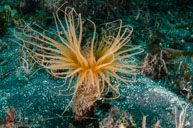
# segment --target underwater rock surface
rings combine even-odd
[[[154,81],[147,77],[141,77],[138,81],[137,83],[133,83],[127,87],[125,88],[121,88],[120,90],[123,97],[126,97],[123,102],[118,102],[121,104],[117,104],[123,109],[129,110],[127,111],[132,114],[135,119],[136,115],[138,117],[147,116],[147,126],[149,124],[148,123],[153,124],[155,124],[157,120],[160,120],[160,126],[164,128],[171,128],[175,126],[174,108],[175,106],[178,110],[177,114],[178,116],[182,109],[181,106],[182,105],[184,109],[187,104],[183,99],[179,98],[179,96],[170,91],[165,88],[164,89],[163,83],[162,83],[158,81]],[[185,122],[185,127],[189,128],[193,126],[193,112],[191,104],[190,103],[187,112]]]

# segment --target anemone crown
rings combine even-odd
[[[30,26],[26,24],[22,29],[24,37],[16,37],[23,42],[22,45],[30,54],[35,61],[43,67],[47,69],[50,74],[56,77],[64,79],[68,79],[67,90],[71,89],[71,84],[75,77],[77,81],[73,87],[74,91],[74,96],[79,88],[87,90],[94,88],[96,90],[92,97],[101,97],[101,94],[105,93],[110,90],[118,94],[113,98],[117,98],[120,95],[116,87],[112,84],[111,80],[121,81],[126,83],[129,82],[135,82],[135,75],[138,74],[137,70],[140,66],[133,64],[134,60],[129,59],[125,60],[127,58],[138,54],[144,51],[140,46],[133,46],[126,49],[121,49],[130,41],[130,37],[133,31],[132,27],[128,25],[126,26],[122,26],[122,20],[117,20],[106,25],[119,24],[119,26],[110,28],[116,33],[116,37],[114,34],[109,34],[107,30],[102,37],[101,41],[96,41],[96,27],[93,21],[89,21],[93,25],[94,30],[92,39],[87,43],[87,47],[82,48],[81,44],[82,40],[83,26],[81,15],[76,12],[74,8],[66,7],[65,11],[60,8],[58,8],[54,16],[54,19],[56,27],[56,34],[45,29],[35,24],[33,25],[43,30],[43,34]],[[64,25],[59,16],[59,12],[64,14]],[[129,75],[134,76],[131,78],[125,77],[119,74]],[[32,45],[34,47],[29,49],[28,45]],[[54,39],[50,35],[54,35],[57,37]],[[63,90],[60,91],[62,94]]]

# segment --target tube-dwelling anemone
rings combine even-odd
[[[109,30],[104,33],[100,41],[96,41],[96,27],[94,23],[89,20],[89,21],[93,26],[94,31],[91,39],[87,42],[87,46],[83,48],[82,43],[83,25],[80,13],[79,15],[74,9],[75,8],[66,7],[64,11],[59,7],[54,15],[54,18],[57,32],[54,39],[53,33],[40,27],[37,25],[33,24],[36,28],[44,30],[40,33],[39,31],[26,24],[22,29],[24,37],[16,37],[23,42],[22,45],[30,54],[34,60],[44,68],[46,68],[50,74],[56,77],[69,80],[66,84],[68,90],[72,88],[72,86],[74,90],[73,97],[74,98],[80,90],[84,90],[89,93],[84,94],[89,97],[102,98],[101,94],[106,94],[108,90],[116,93],[113,98],[117,98],[120,94],[115,86],[111,81],[113,79],[117,81],[121,81],[125,83],[130,82],[134,82],[136,74],[138,74],[137,69],[140,67],[132,63],[135,61],[127,58],[138,54],[144,51],[138,46],[133,46],[126,49],[124,46],[130,41],[130,37],[134,29],[130,26],[122,26],[122,21],[118,20],[107,24],[108,25],[117,24],[120,26],[116,27],[110,29],[117,35],[108,33]],[[64,15],[64,21],[60,19],[59,13]],[[133,76],[132,78],[122,76],[125,75],[123,74]],[[71,85],[73,80],[77,80],[76,81],[75,85]],[[29,48],[31,46],[34,48]]]

